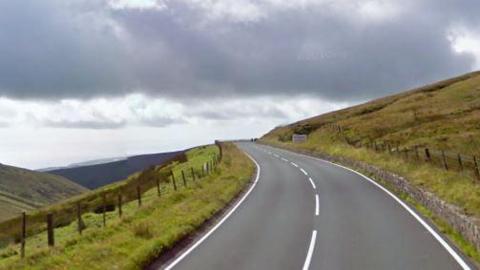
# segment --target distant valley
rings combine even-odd
[[[0,222],[21,214],[21,212],[30,210],[62,200],[87,191],[88,189],[67,179],[64,177],[43,172],[33,171],[21,168],[0,164]]]
[[[105,159],[74,164],[64,168],[50,169],[46,172],[67,178],[76,183],[90,189],[94,189],[117,181],[125,179],[130,175],[136,172],[141,171],[149,167],[149,166],[161,164],[183,153],[185,151],[177,151],[173,152],[161,153],[134,156],[126,158]]]
[[[36,171],[0,164],[0,222],[18,216],[24,211],[30,211],[71,197],[108,184],[128,178],[130,175],[143,170],[153,165],[161,164],[185,152],[183,151],[176,151],[174,152],[140,155],[129,157],[120,157],[95,160],[72,164],[65,167],[49,168],[41,169]]]

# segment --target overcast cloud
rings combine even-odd
[[[268,95],[306,93],[333,100],[358,100],[375,97],[471,70],[475,64],[475,55],[468,51],[454,50],[453,43],[468,34],[473,35],[478,31],[479,20],[475,11],[480,10],[480,2],[476,1],[351,0],[323,1],[305,0],[301,1],[247,0],[215,1],[180,0],[170,1],[136,0],[110,1],[82,0],[67,1],[53,0],[43,1],[28,0],[24,1],[1,1],[0,6],[0,48],[2,52],[0,64],[0,94],[7,97],[52,99],[67,98],[91,98],[101,96],[121,96],[134,91],[150,95],[185,99],[191,97]]]
[[[67,161],[75,162],[134,153],[168,150],[210,142],[218,138],[237,138],[243,136],[258,136],[276,125],[290,122],[480,68],[480,2],[476,0],[304,0],[292,1],[270,0],[43,0],[20,1],[0,1],[0,162],[29,167],[60,165]],[[37,154],[56,143],[58,151],[50,156]]]

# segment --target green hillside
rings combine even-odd
[[[347,136],[359,142],[365,143],[372,140],[399,142],[401,147],[408,147],[413,145],[426,146],[466,154],[478,154],[480,149],[480,72],[475,72],[429,85],[416,89],[379,99],[360,105],[300,121],[290,125],[277,128],[265,135],[265,139],[285,141],[290,140],[292,133],[300,133],[309,134],[328,123],[334,123],[343,127]]]
[[[23,211],[29,211],[37,208],[81,193],[87,191],[87,189],[63,177],[41,172],[38,172],[0,164],[0,222],[19,215]]]

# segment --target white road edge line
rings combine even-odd
[[[292,163],[290,164],[296,167],[297,167],[299,166],[295,163],[293,162],[289,162]]]
[[[314,190],[315,188],[316,190],[316,186],[312,178],[310,177],[309,176],[309,180]]]
[[[352,172],[362,177],[368,181],[382,190],[390,196],[405,209],[437,240],[464,270],[471,270],[470,266],[466,263],[463,259],[443,238],[427,223],[414,211],[407,205],[391,192],[382,186],[374,180],[352,169],[329,161],[314,157],[285,150],[287,152],[306,157],[310,159],[316,160],[331,164]]]
[[[302,270],[308,270],[310,265],[313,254],[314,249],[316,240],[317,231],[315,230],[313,230],[313,231],[309,247],[307,254],[307,256],[304,263]]]
[[[317,193],[315,196],[316,205],[315,212],[315,216],[318,216],[319,214],[319,197]]]
[[[169,270],[173,268],[189,254],[196,248],[221,226],[234,212],[243,202],[252,191],[258,182],[260,175],[261,168],[257,161],[251,156],[248,153],[244,152],[255,164],[257,168],[256,176],[254,182],[243,196],[237,203],[220,221],[201,238],[196,242],[181,255],[168,265],[165,269]]]
[[[307,177],[308,175],[308,173],[302,168],[300,168],[301,172],[304,173]]]

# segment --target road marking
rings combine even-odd
[[[308,173],[302,168],[299,169],[303,172],[301,173],[304,173],[307,177],[308,175]]]
[[[237,203],[219,222],[200,239],[188,249],[181,255],[168,265],[165,269],[170,270],[174,267],[203,242],[230,217],[239,206],[244,202],[247,197],[252,191],[258,182],[260,175],[261,168],[257,161],[251,156],[248,153],[244,152],[255,164],[257,168],[256,176],[254,182],[248,190],[244,195]]]
[[[282,157],[281,160],[285,161],[286,162],[290,161],[289,160]]]
[[[316,205],[315,212],[315,216],[318,216],[319,214],[319,197],[317,193],[315,196]]]
[[[279,155],[275,154],[273,154],[274,157],[279,158]]]
[[[313,231],[309,247],[307,254],[302,270],[308,270],[310,265],[314,250],[316,239],[317,232],[318,231],[314,230]]]
[[[316,190],[316,186],[314,182],[310,176],[309,179],[309,180],[314,190],[315,188]]]
[[[293,162],[289,162],[292,163],[290,164],[296,167],[297,167],[299,166],[295,163]]]
[[[323,162],[328,163],[352,172],[360,176],[368,181],[372,184],[379,188],[390,196],[406,210],[439,242],[454,259],[464,270],[471,270],[470,266],[466,263],[463,259],[444,239],[413,210],[396,196],[391,192],[382,186],[374,180],[352,169],[329,161],[318,158],[284,150],[287,152],[292,153],[296,155]]]

